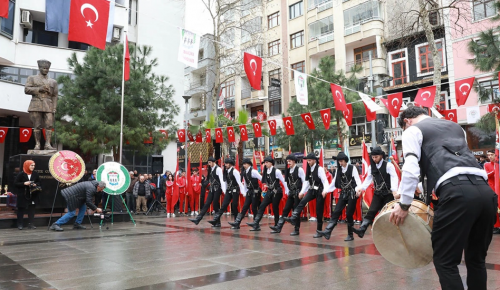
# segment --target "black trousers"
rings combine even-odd
[[[229,205],[230,203],[231,205],[231,214],[236,217],[238,213],[238,207],[240,190],[236,188],[236,192],[232,191],[235,189],[228,190],[225,195],[220,209],[217,213],[221,215],[223,214]]]
[[[353,215],[356,209],[357,197],[353,199],[349,197],[347,201],[341,198],[339,198],[338,202],[336,205],[335,209],[332,214],[331,219],[331,221],[338,221],[338,219],[342,213],[343,209],[347,206],[346,214],[347,222],[351,224],[353,224]]]
[[[309,190],[302,199],[295,209],[294,212],[296,212],[300,218],[300,214],[304,208],[307,204],[309,202],[315,199],[316,199],[316,203],[317,225],[317,230],[322,230],[323,220],[324,203],[324,199],[321,193],[322,192],[315,193],[314,191],[310,190]]]
[[[364,218],[370,220],[372,223],[377,213],[388,203],[394,200],[394,198],[392,194],[384,194],[386,195],[374,194],[373,198],[368,211]]]
[[[27,207],[18,207],[17,214],[17,224],[18,226],[22,226],[23,225],[23,221],[24,215],[26,212],[28,215],[28,222],[33,225],[34,224],[35,206],[36,205],[31,204],[27,204]],[[31,203],[31,201],[28,202]]]
[[[200,195],[200,205],[204,205],[205,201],[205,199],[206,191],[207,187],[202,185]]]
[[[133,212],[135,212],[136,208],[136,198],[134,197],[132,192],[127,192],[126,195],[126,204],[129,210]]]
[[[262,202],[260,206],[257,214],[262,216],[264,214],[265,210],[265,209],[268,205],[272,204],[272,208],[274,213],[275,213],[274,218],[275,226],[276,226],[279,220],[279,205],[281,200],[283,196],[283,192],[280,188],[276,193],[270,193],[270,191],[268,191]]]
[[[209,209],[212,202],[213,200],[213,207],[215,212],[218,212],[220,209],[220,205],[219,200],[221,193],[221,189],[220,189],[216,191],[209,191],[207,198],[199,214],[200,216],[204,216],[207,212]],[[217,208],[216,206],[217,204]]]
[[[96,207],[99,207],[99,205],[101,202],[102,196],[102,192],[96,192],[95,196],[94,194],[95,199],[94,203]],[[104,208],[105,202],[105,200],[102,205]]]
[[[487,289],[487,274],[485,266],[485,259],[492,237],[493,226],[495,222],[498,201],[497,196],[484,180],[478,181],[475,176],[461,175],[448,180],[452,182],[442,186],[438,189],[439,205],[435,208],[432,234],[433,256],[433,261],[443,290],[452,289],[464,289],[457,265],[461,264],[462,253],[464,253],[467,272],[467,284],[469,290],[482,289]],[[466,177],[468,180],[459,180]]]
[[[293,194],[295,195],[289,195],[282,212],[282,217],[288,217],[289,214],[292,209],[296,209],[301,201],[298,197],[298,194]],[[296,223],[295,228],[298,231],[300,228],[300,217]]]
[[[255,213],[257,212],[259,204],[260,204],[260,191],[256,192],[254,192],[250,188],[247,192],[243,206],[240,212],[244,217],[250,208],[251,205],[252,207],[252,212]]]

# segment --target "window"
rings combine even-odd
[[[91,46],[87,44],[78,42],[70,41],[69,40],[68,47],[68,48],[82,50],[88,50]]]
[[[15,0],[6,1],[8,2],[8,18],[0,18],[0,34],[3,34],[7,36],[12,39],[13,33],[14,24]]]
[[[256,17],[242,24],[241,40],[241,44],[251,40],[251,35],[257,32],[261,31],[262,22],[262,18],[260,17]]]
[[[292,79],[294,79],[294,73],[293,69],[294,70],[304,73],[302,72],[305,72],[305,61],[301,61],[303,62],[299,62],[291,65],[292,71]]]
[[[272,14],[268,16],[268,27],[269,29],[277,26],[280,25],[280,13],[279,11],[277,12]]]
[[[204,49],[202,48],[203,49],[199,49],[198,56],[198,60],[200,60],[204,59]]]
[[[495,15],[496,13],[495,4],[496,0],[475,0],[473,3],[473,13],[474,21],[478,21]]]
[[[269,83],[271,83],[271,79],[277,79],[281,80],[281,69],[277,69],[269,71]]]
[[[242,53],[242,57],[244,56],[244,52],[252,54],[257,56],[262,57],[262,44],[258,44],[250,47],[247,47]]]
[[[376,58],[377,56],[376,44],[371,44],[369,45],[354,49],[355,58],[355,62],[356,64],[360,64],[361,62],[369,60],[369,53],[371,50],[372,54],[372,58]]]
[[[281,99],[277,100],[269,101],[269,106],[270,114],[268,115],[273,116],[280,115],[281,113]]]
[[[299,1],[301,2],[298,2],[289,6],[289,19],[293,19],[303,15],[303,1]]]
[[[304,31],[300,31],[300,32],[295,33],[290,36],[291,48],[296,48],[304,45]]]
[[[389,53],[389,60],[390,64],[389,71],[390,69],[390,74],[393,78],[392,85],[397,85],[404,84],[408,82],[408,68],[407,61],[408,61],[406,49],[395,51]]]
[[[279,54],[280,52],[280,40],[274,40],[276,41],[269,42],[268,45],[268,54],[269,56],[273,56]]]
[[[492,80],[488,81],[484,81],[479,83],[479,84],[481,91],[485,92],[480,94],[482,95],[487,95],[490,97],[487,102],[486,100],[484,103],[496,102],[500,97],[499,86],[498,80]]]
[[[371,133],[371,123],[367,122],[369,123],[367,124],[365,116],[362,116],[358,117],[353,117],[352,121],[352,125],[349,128],[350,133],[351,137],[354,136],[358,136],[364,134],[362,133],[367,134]]]
[[[309,37],[310,37],[309,41],[313,41],[317,39],[318,37],[332,33],[333,33],[334,29],[333,24],[333,16],[329,16],[329,17],[324,18],[317,21],[309,25]]]
[[[370,1],[358,5],[344,11],[344,23],[345,35],[349,35],[360,31],[360,24],[364,23],[364,22],[376,19],[381,19],[381,15],[378,1]]]
[[[25,29],[24,32],[24,42],[31,43],[53,46],[58,47],[58,32],[46,31],[45,28],[45,23],[40,22],[36,21],[33,21],[33,27],[31,30]]]
[[[434,65],[431,51],[429,46],[426,42],[425,44],[417,45],[416,48],[416,53],[418,58],[418,62],[419,66],[417,68],[417,74],[421,74],[432,73],[434,69]],[[441,60],[441,66],[444,67],[442,40],[436,40],[436,44]]]
[[[333,1],[331,0],[309,0],[308,3],[309,3],[308,6],[308,10],[309,10],[313,9],[322,4]],[[345,0],[342,1],[345,2]]]
[[[429,20],[430,24],[434,26],[439,25],[439,13],[437,11],[433,11],[429,13]]]
[[[261,0],[243,0],[239,3],[241,3],[241,7],[242,15],[243,17],[250,14],[251,13],[251,9],[255,7],[261,3]]]
[[[27,78],[30,76],[39,74],[37,69],[31,69],[12,67],[4,66],[0,66],[0,80],[8,81],[22,84],[26,84]],[[56,79],[61,76],[66,75],[70,76],[71,78],[75,77],[73,75],[65,73],[55,72],[52,71],[47,75],[51,78]]]
[[[221,98],[225,98],[226,99],[230,98],[234,98],[235,94],[235,82],[233,79],[222,84],[221,87],[222,92],[221,93]]]

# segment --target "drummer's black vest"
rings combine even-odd
[[[242,175],[243,178],[248,189],[257,189],[259,188],[258,179],[256,178],[252,178],[252,170],[254,169],[251,169],[247,172],[245,169]]]
[[[298,174],[299,170],[299,167],[295,166],[294,172],[290,173],[290,169],[287,169],[286,174],[285,180],[290,191],[300,191],[302,187],[302,180],[299,176]]]
[[[371,168],[371,173],[373,177],[374,181],[375,190],[375,194],[380,194],[382,195],[390,193],[391,185],[390,175],[387,172],[387,163],[386,161],[382,161],[382,163],[381,167],[377,169],[376,164],[372,161]]]
[[[335,182],[335,187],[340,189],[342,190],[348,184],[349,184],[348,188],[350,188],[355,189],[357,185],[355,179],[354,179],[352,174],[354,166],[349,164],[347,169],[345,173],[342,172],[342,168],[339,167],[337,170],[337,176]]]
[[[264,169],[264,175],[263,173],[262,183],[265,183],[269,189],[273,190],[274,189],[278,190],[280,189],[280,185],[279,182],[276,177],[276,169],[274,166],[269,174],[267,168]]]
[[[441,119],[426,118],[414,125],[421,130],[423,138],[421,149],[421,157],[419,163],[421,170],[421,177],[427,177],[427,192],[431,193],[435,187],[438,180],[447,172],[451,169],[457,167],[467,167],[480,168],[475,158],[469,149],[465,139],[464,132],[460,125],[453,122]],[[412,153],[407,153],[405,157],[406,158]],[[427,198],[428,202],[431,199]]]
[[[313,186],[318,186],[318,188],[317,192],[322,193],[323,189],[323,184],[318,174],[318,170],[325,170],[317,164],[316,165],[313,171],[312,169],[311,171],[311,167],[308,166],[308,175],[306,175],[306,181],[309,182],[310,187],[309,191],[313,189]]]

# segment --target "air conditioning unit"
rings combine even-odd
[[[275,151],[277,152],[274,152],[274,158],[277,159],[282,158],[283,156],[283,152],[279,151]]]
[[[112,40],[115,41],[120,41],[121,37],[121,28],[117,27],[113,27],[113,31]]]
[[[33,21],[32,16],[30,12],[31,11],[22,11],[21,24],[24,28],[31,29],[33,25]]]

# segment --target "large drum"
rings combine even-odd
[[[390,262],[401,267],[412,269],[422,267],[428,264],[432,261],[433,253],[431,239],[434,211],[423,202],[417,200],[413,200],[406,219],[402,225],[396,226],[388,220],[394,207],[398,200],[394,200],[384,206],[375,220],[372,228],[374,244],[382,256]]]

